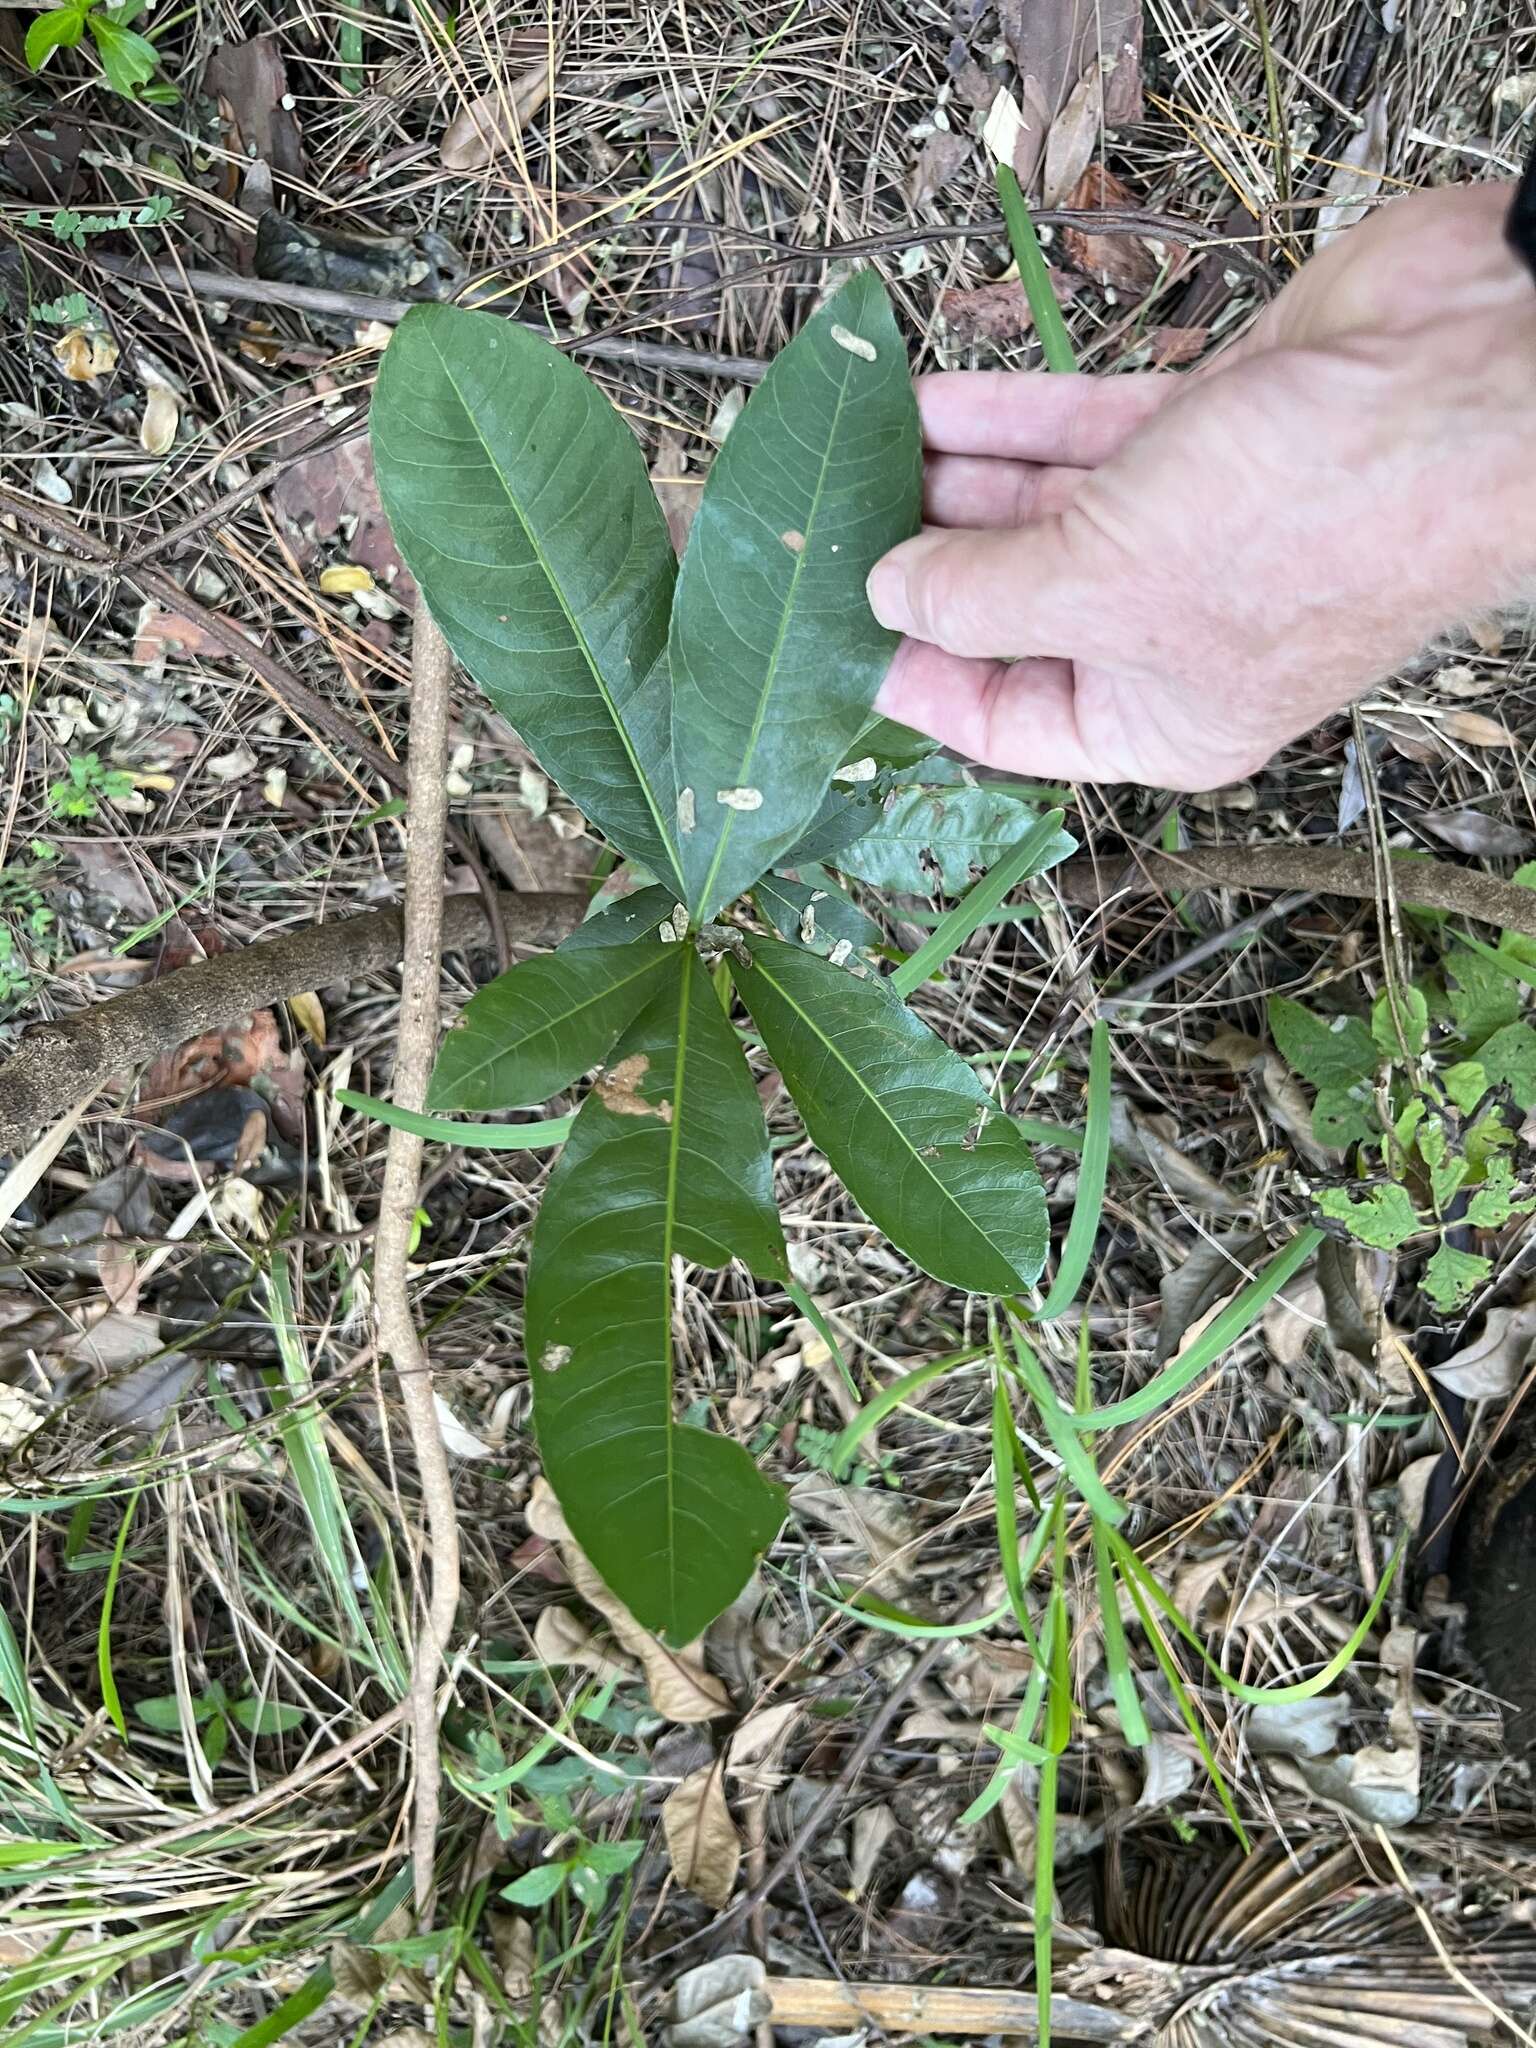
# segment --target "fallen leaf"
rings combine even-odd
[[[287,1007],[294,1022],[305,1036],[322,1049],[326,1043],[327,1027],[324,1009],[317,994],[312,991],[304,991],[287,998]]]
[[[972,151],[971,137],[937,128],[924,142],[907,180],[907,198],[911,207],[916,208],[930,202],[969,159]]]
[[[493,1948],[502,1976],[502,1988],[508,1998],[515,2002],[528,2001],[533,1989],[537,1958],[533,1926],[529,1920],[517,1913],[493,1912],[487,1915]]]
[[[1071,197],[1088,168],[1100,135],[1103,80],[1096,60],[1077,81],[1050,128],[1046,141],[1042,193],[1046,207],[1080,203]]]
[[[1457,711],[1446,714],[1435,722],[1437,730],[1446,737],[1472,747],[1492,749],[1515,748],[1520,742],[1507,726],[1486,715],[1469,711]]]
[[[140,447],[147,453],[156,457],[166,455],[174,444],[179,424],[179,401],[167,385],[151,382],[147,391],[139,436]]]
[[[940,294],[940,312],[954,339],[963,345],[981,341],[999,342],[1019,339],[1032,332],[1034,323],[1023,284],[1015,278],[969,289],[949,288]],[[1058,303],[1069,303],[1081,288],[1080,280],[1052,267],[1050,275]]]
[[[602,1682],[625,1679],[636,1675],[634,1666],[606,1651],[576,1615],[565,1606],[555,1605],[542,1610],[537,1620],[533,1636],[534,1646],[543,1663],[552,1668],[573,1667],[587,1669]]]
[[[1172,1804],[1190,1788],[1196,1777],[1195,1760],[1182,1741],[1161,1732],[1153,1732],[1143,1752],[1144,1780],[1135,1810],[1150,1811]]]
[[[851,1827],[850,1874],[852,1894],[857,1898],[866,1891],[897,1824],[891,1808],[883,1802],[861,1808],[854,1816]]]
[[[1250,1748],[1260,1755],[1283,1755],[1295,1758],[1317,1758],[1334,1751],[1340,1731],[1348,1725],[1352,1712],[1349,1700],[1342,1695],[1324,1693],[1305,1700],[1255,1705],[1250,1712],[1247,1725],[1247,1738]]]
[[[741,1842],[725,1798],[721,1768],[718,1763],[688,1775],[671,1793],[662,1808],[662,1824],[672,1866],[680,1884],[716,1911],[725,1908],[734,1887],[741,1860]]]
[[[1211,1214],[1234,1215],[1249,1206],[1221,1187],[1205,1169],[1181,1150],[1176,1142],[1177,1127],[1171,1117],[1144,1112],[1118,1095],[1111,1104],[1111,1142],[1118,1151],[1146,1166],[1170,1193]]]
[[[908,1508],[892,1494],[872,1487],[845,1487],[824,1473],[808,1473],[791,1488],[790,1505],[799,1514],[809,1516],[853,1546],[857,1557],[842,1575],[856,1577],[862,1588],[892,1596],[909,1585],[913,1569],[911,1547],[913,1528]]]
[[[517,148],[516,138],[546,103],[551,89],[551,63],[547,60],[529,67],[513,81],[508,91],[493,91],[462,107],[444,131],[439,147],[439,160],[444,167],[458,172],[485,169],[497,155],[513,152]]]
[[[680,558],[687,542],[693,519],[701,497],[704,475],[688,478],[689,456],[682,436],[667,428],[659,437],[656,459],[650,473],[656,496],[665,517],[674,551]]]
[[[1487,694],[1500,685],[1502,678],[1494,672],[1479,672],[1468,664],[1456,663],[1442,668],[1434,678],[1434,687],[1444,694],[1462,700],[1477,698]]]
[[[1415,822],[1434,837],[1468,855],[1495,858],[1521,858],[1530,852],[1533,842],[1531,832],[1469,807],[1457,810],[1421,813]]]
[[[1022,83],[1038,98],[1047,121],[1054,120],[1074,84],[1090,71],[1103,74],[1104,122],[1112,128],[1140,120],[1142,112],[1140,66],[1143,0],[1040,0],[998,0],[998,24]]]
[[[1210,343],[1211,329],[1205,325],[1178,325],[1162,324],[1150,328],[1145,337],[1150,353],[1150,369],[1159,370],[1177,367],[1199,360],[1205,353]]]
[[[1290,1138],[1302,1157],[1319,1166],[1338,1157],[1346,1148],[1322,1145],[1314,1136],[1312,1102],[1309,1094],[1283,1059],[1271,1052],[1260,1061],[1257,1068],[1260,1091],[1274,1121]]]
[[[90,383],[110,373],[116,366],[118,359],[118,348],[110,336],[96,329],[75,328],[57,339],[53,346],[53,353],[67,380],[79,383]]]
[[[1431,1368],[1431,1376],[1442,1386],[1465,1399],[1498,1398],[1510,1394],[1524,1376],[1536,1345],[1536,1301],[1516,1307],[1494,1307],[1487,1312],[1482,1332],[1440,1364]]]
[[[1415,1459],[1398,1474],[1396,1482],[1400,1514],[1403,1524],[1410,1534],[1417,1535],[1423,1524],[1426,1500],[1431,1482],[1444,1454],[1436,1452]]]
[[[686,1649],[674,1650],[644,1629],[606,1585],[571,1534],[552,1489],[541,1475],[534,1487],[526,1513],[530,1531],[557,1545],[571,1581],[580,1595],[606,1619],[617,1641],[640,1665],[654,1709],[664,1718],[680,1724],[698,1723],[733,1711],[727,1687]]]
[[[42,1401],[22,1388],[0,1382],[0,1451],[10,1451],[24,1443],[42,1423],[46,1412]]]
[[[765,1986],[766,1968],[760,1957],[728,1954],[698,1966],[679,1977],[668,2003],[669,2023],[662,2034],[668,2048],[738,2048],[770,2014],[772,1999]]]
[[[1200,1627],[1206,1603],[1231,1566],[1233,1546],[1228,1544],[1207,1556],[1188,1560],[1176,1569],[1169,1593],[1179,1611],[1192,1626]]]
[[[1267,1345],[1278,1362],[1287,1367],[1301,1364],[1314,1338],[1326,1335],[1326,1306],[1322,1288],[1313,1268],[1308,1266],[1275,1295],[1265,1309],[1262,1324]]]
[[[1019,101],[1005,88],[1000,87],[991,102],[982,132],[983,144],[995,163],[1009,165],[1018,170],[1018,158],[1021,147],[1027,147],[1029,138],[1026,117]]]
[[[432,1397],[443,1445],[450,1456],[473,1459],[483,1459],[493,1455],[492,1448],[462,1423],[444,1397],[434,1389]]]
[[[346,543],[349,560],[370,570],[378,585],[406,609],[414,608],[417,589],[398,555],[379,499],[368,436],[360,430],[354,437],[292,461],[273,485],[272,498],[287,525],[296,557],[305,565],[314,563],[324,543],[336,537],[343,519],[349,522],[350,536]],[[277,454],[287,454],[301,437],[296,435],[278,443]]]
[[[343,563],[330,566],[323,570],[318,579],[318,587],[323,595],[345,595],[372,590],[376,587],[373,575],[364,564]]]
[[[1062,247],[1070,263],[1098,281],[1133,294],[1143,293],[1156,282],[1164,265],[1155,251],[1140,236],[1101,234],[1070,226],[1062,230]],[[1089,162],[1074,181],[1063,203],[1077,209],[1098,211],[1134,208],[1138,203],[1137,194],[1101,162]],[[1182,267],[1183,252],[1169,252],[1169,268]]]
[[[276,177],[291,182],[303,179],[304,161],[300,131],[289,100],[288,83],[277,34],[264,34],[244,41],[222,43],[209,58],[203,74],[203,88],[219,105],[236,158],[264,161]]]
[[[1159,1284],[1161,1312],[1153,1361],[1161,1367],[1180,1349],[1193,1325],[1215,1305],[1247,1283],[1253,1263],[1262,1255],[1265,1244],[1263,1235],[1252,1230],[1198,1237],[1186,1256],[1163,1276]]]
[[[730,1739],[726,1752],[728,1766],[733,1770],[766,1758],[779,1749],[792,1729],[803,1716],[804,1708],[797,1699],[777,1703],[753,1713],[741,1723]]]
[[[1318,250],[1365,217],[1369,201],[1380,193],[1388,151],[1388,88],[1384,85],[1378,88],[1365,112],[1364,125],[1343,149],[1325,190],[1325,202],[1318,212],[1313,248]]]

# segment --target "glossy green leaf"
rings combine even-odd
[[[798,870],[808,863],[829,863],[840,866],[839,855],[878,823],[883,811],[883,799],[893,784],[890,777],[854,785],[835,781],[824,795],[812,819],[801,834],[776,862],[777,867]]]
[[[444,1040],[428,1089],[427,1109],[484,1112],[536,1105],[578,1079],[605,1058],[620,1034],[661,986],[670,966],[668,946],[646,938],[636,943],[558,951],[520,962],[490,982],[472,998]]]
[[[641,939],[654,932],[671,918],[677,900],[672,890],[658,886],[649,886],[638,890],[633,894],[608,903],[591,914],[559,944],[558,951],[564,954]]]
[[[991,867],[1032,829],[1037,815],[1028,806],[984,786],[931,788],[911,787],[898,791],[869,830],[845,851],[837,862],[843,871],[877,888],[908,894],[958,893],[968,887],[977,872]]]
[[[559,784],[618,847],[660,877],[673,875],[671,787],[666,759],[655,757],[657,664],[663,660],[675,566],[670,540],[637,442],[596,385],[568,359],[529,331],[496,316],[439,305],[413,307],[396,331],[381,367],[372,410],[373,449],[380,492],[398,547],[455,653]]]
[[[668,947],[668,981],[616,1046],[604,1076],[584,1103],[548,1188],[534,1232],[526,1308],[526,1345],[533,1378],[535,1423],[544,1466],[573,1532],[602,1576],[644,1625],[680,1642],[696,1636],[738,1593],[783,1519],[783,1497],[735,1441],[675,1422],[673,1260],[719,1268],[734,1255],[763,1277],[786,1277],[787,1261],[771,1187],[770,1153],[758,1094],[734,1033],[692,946]]]
[[[69,4],[40,13],[29,27],[24,41],[24,60],[32,72],[40,71],[55,48],[78,46],[82,38],[88,6],[84,0],[78,0],[78,4]]]
[[[813,864],[801,870],[797,879],[777,874],[763,876],[752,892],[759,910],[780,936],[825,956],[841,948],[838,958],[846,958],[850,951],[861,951],[880,943],[880,927],[860,909],[833,878]]]
[[[1033,1283],[1043,1268],[1049,1237],[1044,1197],[1028,1145],[1010,1119],[999,1113],[972,1071],[880,979],[862,978],[782,941],[752,938],[750,968],[734,968],[743,997],[806,1123],[807,1131],[869,1217],[920,1267],[950,1284],[978,1292],[1010,1292]]]
[[[1320,1214],[1344,1224],[1350,1235],[1362,1243],[1378,1249],[1396,1249],[1423,1228],[1407,1189],[1393,1182],[1370,1187],[1359,1196],[1342,1187],[1321,1189],[1317,1199]]]
[[[878,274],[869,269],[852,277],[777,359],[728,437],[708,476],[680,572],[671,623],[672,745],[686,900],[704,917],[754,883],[811,825],[835,770],[865,727],[897,641],[875,621],[863,594],[866,575],[883,553],[917,528],[921,494],[919,425],[904,345]]]
[[[931,738],[897,721],[877,715],[861,731],[849,749],[846,765],[872,759],[880,769],[906,769],[930,760],[937,752],[937,743]]]

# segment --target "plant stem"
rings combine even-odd
[[[1068,374],[1077,370],[1076,356],[1050,280],[1049,269],[1014,169],[1001,161],[996,166],[996,182],[1009,240],[1048,371]]]

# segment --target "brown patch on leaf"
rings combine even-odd
[[[595,1084],[600,1099],[610,1112],[617,1115],[656,1117],[669,1125],[673,1115],[672,1103],[665,1099],[653,1104],[640,1094],[639,1085],[650,1068],[649,1055],[636,1053],[627,1056],[599,1075]]]

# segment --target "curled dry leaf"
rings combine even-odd
[[[496,156],[513,151],[516,137],[548,100],[551,84],[551,64],[542,62],[526,69],[514,80],[508,90],[491,92],[462,107],[445,130],[439,145],[440,164],[451,171],[471,171],[485,168]]]
[[[1291,1367],[1302,1361],[1314,1337],[1326,1335],[1326,1305],[1321,1285],[1313,1268],[1309,1266],[1291,1280],[1267,1305],[1263,1315],[1263,1329],[1269,1349],[1280,1365]]]
[[[697,1723],[730,1713],[732,1704],[726,1687],[690,1649],[673,1650],[643,1628],[603,1581],[569,1531],[552,1488],[542,1476],[536,1481],[526,1514],[530,1531],[557,1546],[572,1583],[583,1599],[604,1617],[621,1647],[640,1664],[654,1709],[665,1718],[680,1724]]]
[[[1450,1356],[1443,1364],[1431,1368],[1433,1378],[1450,1391],[1466,1399],[1500,1398],[1511,1393],[1523,1378],[1536,1346],[1536,1301],[1515,1308],[1497,1307],[1488,1311],[1481,1333]]]
[[[939,193],[970,157],[972,144],[969,136],[941,129],[934,132],[924,142],[907,181],[908,201],[914,208],[927,203]]]
[[[722,1767],[716,1764],[690,1774],[671,1792],[662,1809],[662,1824],[672,1866],[680,1884],[716,1911],[724,1908],[732,1894],[741,1860],[741,1842],[725,1800]]]
[[[777,1703],[752,1714],[742,1722],[730,1739],[727,1750],[727,1766],[733,1771],[771,1757],[777,1753],[803,1714],[802,1704],[797,1699]]]
[[[1050,128],[1044,149],[1043,200],[1048,208],[1068,203],[1088,168],[1099,139],[1104,84],[1096,61],[1078,80]]]
[[[604,1649],[585,1625],[569,1608],[555,1604],[541,1612],[535,1626],[533,1641],[535,1649],[543,1662],[549,1667],[574,1666],[586,1669],[601,1681],[626,1679],[635,1675],[635,1667]]]
[[[139,434],[140,447],[147,453],[157,457],[166,455],[174,444],[179,424],[179,405],[176,395],[165,384],[153,383],[148,387]]]
[[[1182,261],[1182,252],[1170,251],[1164,256],[1138,236],[1095,234],[1085,229],[1067,228],[1062,231],[1062,245],[1070,263],[1102,283],[1135,295],[1146,291],[1156,282],[1165,259],[1177,267]],[[1075,181],[1065,203],[1076,209],[1099,211],[1133,208],[1139,203],[1133,189],[1099,162],[1090,162]]]
[[[76,328],[63,335],[54,343],[53,354],[67,380],[79,383],[89,383],[110,373],[117,365],[118,349],[111,337],[99,330]]]
[[[1517,738],[1506,725],[1484,714],[1468,711],[1453,711],[1437,720],[1437,729],[1446,737],[1462,744],[1485,749],[1511,749],[1518,746]]]
[[[955,341],[964,344],[980,341],[1003,342],[1022,338],[1033,330],[1033,315],[1022,283],[1016,279],[1009,279],[971,289],[949,288],[940,294],[940,312]],[[1050,272],[1053,289],[1059,303],[1066,304],[1081,290],[1081,280],[1053,267]]]
[[[1172,1193],[1198,1210],[1220,1215],[1234,1215],[1249,1206],[1221,1187],[1205,1169],[1181,1150],[1176,1141],[1177,1127],[1171,1117],[1144,1112],[1118,1096],[1111,1105],[1111,1140],[1116,1150],[1145,1166]]]
[[[852,1892],[856,1896],[862,1895],[868,1887],[897,1824],[891,1808],[882,1802],[862,1808],[854,1817],[851,1829],[850,1871]]]
[[[907,1507],[892,1495],[869,1488],[846,1487],[823,1473],[812,1473],[797,1481],[790,1492],[791,1506],[797,1514],[809,1517],[856,1547],[864,1562],[851,1567],[865,1589],[893,1597],[910,1583],[913,1567],[911,1543],[914,1532]]]
[[[1148,1811],[1172,1804],[1190,1788],[1196,1776],[1195,1760],[1182,1741],[1161,1732],[1153,1732],[1143,1752],[1144,1780],[1136,1805],[1137,1811]]]
[[[1326,189],[1326,202],[1318,213],[1314,247],[1319,249],[1365,217],[1369,201],[1380,193],[1388,150],[1387,87],[1379,87],[1366,111],[1365,124],[1344,148]]]
[[[668,2048],[738,2048],[771,2012],[771,1996],[765,1985],[766,1970],[761,1958],[748,1955],[726,1955],[687,1971],[678,1979],[668,2004],[669,2023],[662,2034]]]
[[[1504,821],[1492,818],[1473,807],[1420,814],[1417,821],[1424,830],[1459,851],[1474,856],[1501,858],[1522,858],[1532,849],[1532,835],[1527,830]]]

